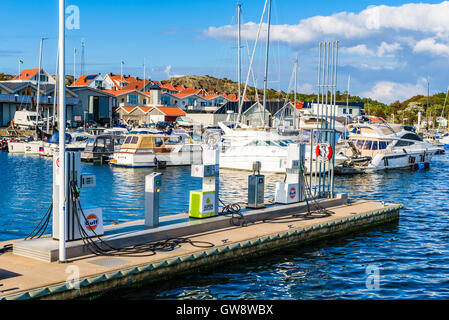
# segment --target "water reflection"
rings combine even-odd
[[[449,178],[449,154],[433,157],[431,170],[424,171],[394,170],[380,173],[335,177],[336,192],[349,192],[352,199],[368,199],[405,204],[398,223],[375,227],[340,238],[323,240],[307,246],[297,246],[240,263],[222,266],[217,270],[190,275],[153,286],[127,290],[107,297],[133,299],[198,299],[203,298],[220,299],[449,299],[449,283],[447,279],[449,272],[449,203],[447,199],[447,182]],[[0,240],[19,238],[30,232],[50,203],[52,177],[50,160],[33,157],[0,153],[1,172],[0,177]],[[94,173],[97,177],[97,187],[81,191],[84,206],[99,206],[103,208],[106,224],[115,220],[126,221],[143,218],[144,204],[144,177],[155,169],[126,169],[86,164],[82,164],[83,171]],[[201,189],[201,179],[190,177],[190,167],[174,167],[163,170],[161,194],[161,216],[188,210],[189,190]],[[246,200],[248,172],[222,170],[220,198],[227,203]],[[366,287],[366,268],[371,265],[379,266],[380,290],[371,290]],[[284,180],[283,174],[266,175],[265,199],[273,199],[275,182]]]

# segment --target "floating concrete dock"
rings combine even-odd
[[[202,268],[211,268],[215,265],[258,254],[287,246],[294,245],[365,228],[399,219],[399,211],[402,206],[397,204],[383,204],[371,201],[360,201],[348,203],[346,195],[339,195],[334,199],[319,200],[320,207],[326,208],[326,213],[320,212],[308,214],[306,203],[298,203],[287,205],[273,205],[263,209],[253,210],[241,210],[245,220],[244,226],[231,225],[229,216],[221,216],[198,220],[189,219],[185,214],[162,217],[159,227],[150,229],[143,227],[143,221],[132,222],[105,227],[104,240],[116,246],[122,246],[145,242],[157,241],[175,237],[187,237],[191,240],[212,243],[214,247],[197,247],[185,242],[173,251],[157,251],[155,255],[129,256],[97,256],[90,253],[81,241],[75,241],[67,244],[67,263],[50,262],[57,260],[57,241],[47,238],[28,241],[19,240],[0,243],[0,249],[6,244],[13,244],[14,252],[0,253],[0,300],[43,299],[72,299],[104,292],[140,283],[150,283]],[[73,282],[75,274],[80,282]]]

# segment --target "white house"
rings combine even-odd
[[[353,118],[359,116],[364,115],[364,103],[349,103],[349,104],[337,102],[336,104],[336,112],[335,116],[339,117],[340,116],[349,117]],[[328,104],[324,104],[311,103],[311,108],[309,112],[315,115],[320,114],[325,115],[327,110],[327,115],[331,115],[334,109],[334,105]]]
[[[99,74],[92,74],[90,75],[83,75],[78,78],[75,83],[73,83],[70,87],[70,88],[79,87],[87,87],[100,90],[103,89],[103,77]]]
[[[39,74],[40,74],[40,80],[40,84],[44,84],[48,83],[51,84],[55,84],[56,82],[50,74],[43,69],[42,68],[40,73],[38,68],[33,68],[35,69],[27,69],[23,70],[20,74],[17,75],[12,79],[8,81],[19,82],[26,82],[37,83]]]

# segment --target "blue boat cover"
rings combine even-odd
[[[59,143],[59,132],[54,132],[56,133],[53,133],[48,141],[48,143],[57,144]],[[72,139],[71,135],[67,133],[65,135],[66,137],[65,142],[66,144],[71,143]]]

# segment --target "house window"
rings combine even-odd
[[[128,98],[128,102],[131,104],[138,104],[138,96],[136,95],[129,95]]]
[[[343,114],[346,114],[346,108],[343,109]]]
[[[146,105],[147,104],[147,100],[145,97],[143,100],[143,104]]]
[[[353,109],[350,108],[349,110],[349,114],[352,114]]]

